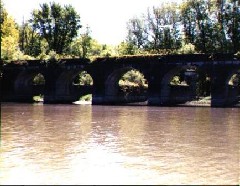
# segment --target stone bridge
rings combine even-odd
[[[58,61],[42,61],[38,60],[20,61],[16,61],[2,66],[3,75],[1,79],[1,91],[2,101],[31,102],[34,94],[34,87],[32,83],[33,78],[39,73],[44,76],[45,82],[43,91],[44,97],[44,103],[71,103],[79,98],[81,87],[77,88],[73,86],[73,81],[81,71],[85,71],[90,74],[93,80],[93,84],[91,88],[92,98],[92,104],[119,104],[133,102],[137,100],[145,100],[139,97],[127,97],[119,93],[119,86],[118,82],[123,75],[130,70],[135,69],[143,74],[148,83],[147,95],[144,95],[148,105],[157,105],[161,106],[168,105],[173,105],[191,100],[196,96],[196,77],[200,74],[204,74],[210,77],[211,107],[223,107],[235,105],[239,100],[239,86],[235,86],[228,83],[233,74],[240,74],[240,59],[231,54],[216,54],[212,55],[202,54],[193,54],[189,55],[160,55],[138,56],[112,57],[108,57],[98,58],[92,62],[88,59],[62,59]],[[185,78],[190,79],[188,86],[171,86],[170,82],[175,75],[185,70]]]

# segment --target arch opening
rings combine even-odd
[[[180,104],[189,105],[209,105],[210,107],[211,97],[211,78],[209,74],[200,68],[196,66],[185,66],[183,67],[177,67],[169,72],[165,75],[162,81],[161,90],[161,100],[163,104],[171,104],[176,105]]]
[[[147,104],[148,94],[148,82],[143,73],[142,74],[139,70],[130,67],[126,68],[123,68],[115,71],[111,74],[109,76],[106,82],[105,81],[106,96],[108,100],[111,104],[138,104],[143,105]]]
[[[73,78],[72,83],[72,89],[71,91],[75,94],[76,100],[72,103],[79,104],[90,104],[92,103],[92,99],[93,83],[93,79],[91,75],[86,71],[80,71],[82,72],[78,72]]]
[[[228,92],[228,97],[230,97],[234,99],[235,104],[240,106],[240,70],[237,70],[237,71],[231,74],[227,80]]]
[[[231,77],[228,82],[228,85],[233,86],[237,86],[235,87],[240,86],[240,72],[235,72],[237,73],[234,73]]]
[[[31,83],[32,89],[33,98],[32,98],[34,102],[43,102],[44,98],[45,83],[45,79],[43,75],[44,74],[38,73],[33,75]]]

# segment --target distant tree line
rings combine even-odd
[[[192,52],[203,53],[237,53],[240,49],[240,4],[239,0],[187,0],[179,5],[175,3],[167,4],[163,4],[159,7],[149,8],[146,14],[141,17],[136,17],[128,21],[128,35],[127,40],[129,52],[135,53],[136,51],[140,52],[156,53],[163,52],[194,53]]]
[[[23,20],[22,24],[18,25],[14,20],[7,12],[2,3],[1,4],[1,57],[5,62],[20,59],[48,59],[52,57],[59,58],[85,57],[113,55],[113,50],[110,46],[99,44],[96,40],[91,37],[91,30],[87,25],[85,28],[81,25],[80,16],[71,5],[62,6],[54,2],[48,4],[46,3],[40,4],[40,8],[32,11],[31,19],[27,20],[28,21]]]
[[[98,56],[120,56],[125,55],[148,54],[195,53],[239,53],[240,49],[240,4],[239,0],[188,0],[179,4],[175,3],[166,3],[156,7],[148,8],[145,14],[138,17],[130,18],[127,24],[127,34],[126,39],[116,46],[111,46],[98,43],[98,41],[91,37],[91,31],[89,27],[81,25],[81,21],[80,16],[71,5],[62,6],[54,2],[40,4],[39,8],[32,11],[31,19],[24,21],[19,26],[11,16],[10,17],[1,2],[1,57],[4,61],[8,61],[20,59],[47,59],[53,56],[61,58],[85,57],[92,58]]]

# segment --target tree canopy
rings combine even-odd
[[[240,6],[239,1],[235,0],[188,0],[178,5],[176,3],[164,4],[158,7],[154,7],[148,11],[145,15],[140,18],[135,17],[129,20],[128,27],[128,35],[127,42],[132,44],[142,51],[148,51],[152,53],[168,51],[173,52],[186,51],[183,49],[191,44],[196,52],[201,53],[235,53],[240,50]]]
[[[144,54],[189,53],[235,53],[240,54],[240,5],[238,0],[186,0],[179,4],[173,3],[163,3],[156,7],[146,8],[146,12],[141,15],[130,18],[126,25],[127,32],[126,39],[116,46],[112,46],[98,43],[96,39],[92,38],[90,27],[85,26],[86,30],[80,23],[80,16],[71,5],[66,5],[62,6],[54,2],[40,4],[39,8],[32,11],[31,20],[23,21],[22,25],[18,25],[11,16],[10,17],[2,4],[1,5],[1,56],[3,60],[27,59],[31,58],[44,59],[48,58],[55,54],[61,57],[82,57],[93,58],[97,56],[129,55]]]
[[[5,60],[14,59],[16,54],[18,51],[18,46],[19,34],[18,30],[17,25],[12,17],[8,15],[7,11],[1,6],[1,31],[0,29],[1,35],[1,59]]]
[[[56,51],[58,54],[62,54],[72,41],[78,34],[78,31],[80,27],[81,29],[80,21],[80,17],[75,10],[71,5],[66,5],[63,7],[59,4],[53,2],[49,4],[45,3],[44,3],[40,5],[40,9],[37,9],[32,12],[32,19],[30,19],[30,22],[32,26],[33,30],[35,30],[40,36],[46,40],[49,46],[49,49],[52,50]]]

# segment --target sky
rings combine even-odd
[[[87,25],[90,29],[92,38],[97,40],[100,44],[116,45],[120,43],[125,40],[127,33],[126,27],[128,20],[135,16],[139,17],[143,14],[146,14],[148,7],[158,6],[162,3],[167,1],[165,0],[2,0],[3,4],[7,11],[15,20],[20,25],[23,21],[23,17],[25,21],[29,19],[31,15],[32,9],[40,9],[40,4],[45,3],[53,2],[54,1],[62,5],[67,5],[71,4],[75,9],[80,16],[81,24],[85,29]],[[176,0],[166,0],[169,1],[178,1]]]

